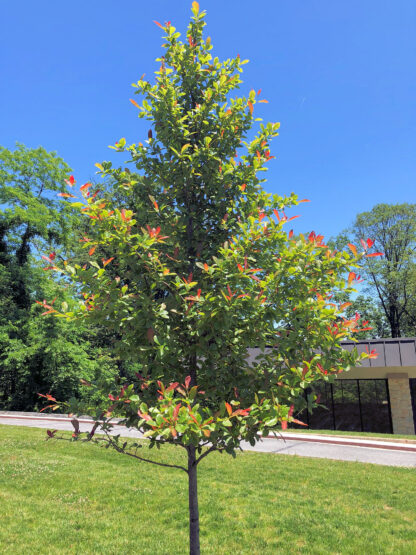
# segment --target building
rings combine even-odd
[[[379,433],[416,434],[416,338],[395,338],[393,339],[377,339],[357,342],[349,341],[343,342],[344,349],[350,350],[356,347],[359,352],[375,349],[378,354],[378,358],[365,360],[360,367],[353,368],[338,375],[333,384],[322,381],[313,388],[320,396],[320,407],[315,408],[311,415],[306,411],[297,416],[312,429],[328,429]],[[254,361],[259,349],[250,349],[249,358]]]
[[[356,404],[358,411],[361,415],[360,422],[361,431],[379,431],[375,428],[386,427],[387,415],[390,421],[391,433],[400,434],[416,434],[416,338],[393,338],[391,339],[378,339],[356,342],[343,342],[344,347],[349,350],[356,346],[359,352],[375,349],[378,354],[377,358],[363,361],[362,366],[341,374],[337,377],[335,389],[340,389],[340,385],[351,385],[356,382],[358,391]],[[374,420],[373,424],[366,422],[366,418]],[[338,427],[335,420],[335,429],[343,429]],[[374,395],[370,395],[371,390],[375,391]],[[381,397],[383,390],[385,395]]]

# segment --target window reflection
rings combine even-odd
[[[348,431],[359,431],[379,433],[392,433],[391,419],[387,380],[380,379],[370,380],[337,380],[333,385],[325,382],[320,382],[315,385],[313,391],[320,396],[320,405],[310,414],[305,410],[297,417],[308,424],[309,428],[318,430],[328,429]],[[299,428],[298,424],[290,427]]]

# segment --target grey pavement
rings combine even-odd
[[[243,441],[242,446],[243,450],[249,450],[279,454],[294,455],[317,458],[378,464],[381,465],[407,467],[416,467],[416,452],[412,452],[396,450],[391,450],[387,448],[381,448],[352,445],[334,444],[297,440],[272,439],[266,438],[263,439],[253,447]]]
[[[287,439],[264,438],[253,447],[243,441],[241,446],[244,451],[252,451],[272,453],[282,455],[296,455],[304,457],[309,457],[358,462],[401,467],[416,467],[416,451],[406,451],[406,444],[402,444],[404,450],[400,450],[400,443],[395,443],[393,448],[389,449],[384,443],[384,448],[376,447],[369,447],[367,440],[365,446],[350,445],[323,442],[319,442],[319,435],[313,442],[310,435],[307,441],[301,438],[295,439],[291,437]],[[73,431],[73,427],[69,420],[62,416],[57,418],[57,415],[32,416],[9,416],[13,413],[2,413],[0,417],[0,424]],[[123,437],[140,438],[141,434],[135,430],[127,429],[123,426],[114,426],[113,434],[119,434]],[[80,421],[80,430],[85,432],[90,430],[93,424]],[[52,418],[55,420],[48,420],[48,416]],[[384,442],[377,442],[381,445]]]

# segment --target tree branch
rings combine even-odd
[[[200,461],[210,453],[214,451],[221,451],[222,449],[217,447],[213,445],[206,451],[196,459],[195,464],[198,465]]]
[[[147,462],[159,466],[171,468],[176,468],[187,472],[187,469],[185,467],[178,465],[173,465],[171,464],[158,462],[153,460],[138,456],[137,454],[131,453],[126,451],[117,444],[111,437],[105,429],[104,432],[107,438],[108,443],[118,452],[139,460],[143,462]]]

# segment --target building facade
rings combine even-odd
[[[400,434],[416,434],[416,338],[394,338],[392,339],[379,339],[357,342],[344,342],[344,347],[349,350],[357,347],[358,352],[375,349],[378,354],[378,358],[365,360],[362,365],[338,376],[336,382],[342,384],[352,380],[358,380],[358,386],[364,385],[364,389],[370,390],[373,384],[375,390],[383,391],[382,383],[384,382],[386,391],[385,398],[379,400],[373,397],[372,406],[377,412],[374,416],[376,420],[380,420],[381,415],[390,412],[391,433]],[[365,421],[362,427],[366,427]],[[385,421],[383,416],[383,426]],[[382,407],[386,407],[384,411]]]
[[[344,349],[351,350],[356,347],[359,352],[376,350],[378,358],[364,360],[361,366],[349,370],[338,375],[333,384],[322,381],[313,388],[320,396],[320,405],[310,414],[306,411],[298,415],[299,419],[306,423],[310,429],[326,429],[380,433],[388,433],[412,435],[416,433],[416,338],[396,338],[392,339],[377,339],[357,342],[349,341],[343,342]],[[249,357],[253,362],[259,353],[259,349],[250,349]]]

